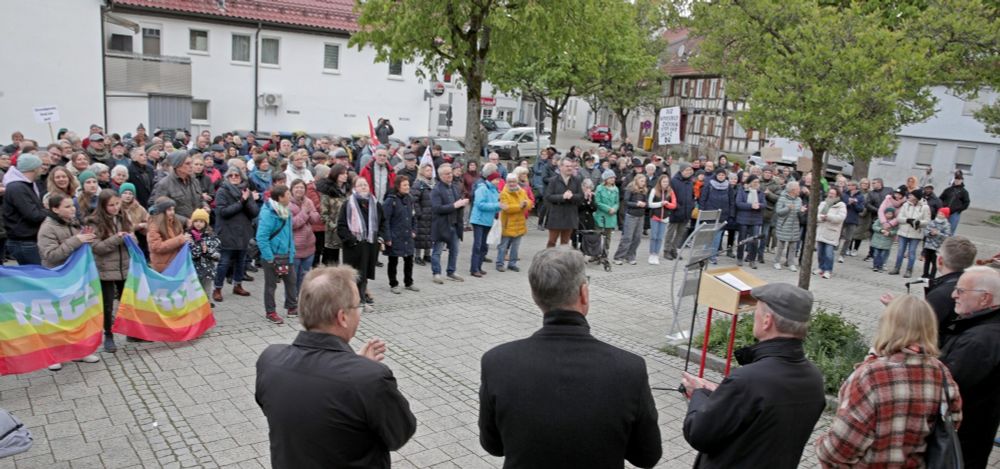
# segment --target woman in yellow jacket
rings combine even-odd
[[[525,190],[520,187],[517,174],[512,173],[507,176],[506,185],[499,198],[501,208],[500,217],[502,229],[502,237],[498,247],[498,254],[496,260],[496,270],[500,272],[507,270],[518,272],[517,261],[519,245],[522,237],[527,231],[526,220],[524,213],[532,209],[533,205]],[[509,261],[505,270],[504,261],[509,249]]]

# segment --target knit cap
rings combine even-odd
[[[136,189],[133,183],[125,182],[119,188],[119,195],[124,194],[124,192],[129,191],[133,193],[133,196],[136,192]]]
[[[21,173],[33,171],[42,166],[42,162],[39,157],[31,153],[20,154],[17,160],[16,167]]]
[[[78,179],[82,186],[88,179],[97,179],[97,177],[95,173],[91,171],[87,170],[85,170],[79,174]]]
[[[175,168],[181,165],[189,157],[188,152],[182,150],[178,150],[173,152],[169,156],[169,162],[171,166]]]
[[[603,182],[611,178],[615,178],[616,174],[612,170],[608,169],[602,173],[601,178],[602,182]]]
[[[943,207],[939,209],[938,208],[937,215],[942,216],[946,218],[950,217],[951,211],[949,207]]]
[[[210,221],[210,217],[207,211],[200,208],[193,211],[191,218],[192,222],[200,220],[204,221],[207,225]]]

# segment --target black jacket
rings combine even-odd
[[[432,187],[425,182],[418,180],[411,191],[414,197],[415,221],[416,228],[415,249],[429,249],[433,247],[431,239],[431,227],[433,216],[433,209],[431,201],[431,195]]]
[[[671,186],[675,194],[677,206],[670,219],[670,223],[688,223],[691,219],[691,215],[695,206],[695,202],[693,185],[694,181],[694,176],[690,177],[686,179],[682,177],[681,172],[677,172],[671,179]]]
[[[696,390],[691,398],[683,429],[685,438],[699,453],[695,463],[695,468],[797,468],[805,446],[825,406],[823,378],[816,366],[805,357],[801,340],[789,338],[779,338],[761,342],[737,351],[736,358],[742,366],[736,369],[712,392],[702,389]]]
[[[644,193],[637,193],[633,191],[627,190],[625,191],[624,202],[626,215],[629,215],[635,217],[644,217],[646,212],[645,206],[639,208],[638,203],[641,202],[646,203],[648,198],[648,190]]]
[[[414,235],[416,227],[413,211],[414,201],[413,196],[408,194],[404,196],[398,193],[394,192],[387,195],[383,207],[383,213],[385,220],[385,231],[387,236],[386,240],[391,241],[391,245],[387,246],[385,254],[391,256],[405,257],[414,255]]]
[[[955,317],[954,309],[955,307],[955,301],[951,296],[963,271],[958,271],[937,277],[931,280],[925,290],[925,300],[929,303],[936,315],[939,327],[939,346],[944,346],[945,328]]]
[[[481,446],[491,454],[505,457],[504,468],[622,468],[624,459],[639,467],[653,467],[660,458],[662,453],[657,411],[650,390],[645,362],[642,358],[600,341],[592,336],[585,316],[573,311],[555,310],[545,314],[543,327],[530,337],[500,345],[487,352],[482,359],[479,425]]]
[[[958,186],[953,185],[947,188],[941,193],[940,198],[942,205],[949,208],[952,215],[960,213],[968,208],[970,204],[970,200],[968,192],[963,184]]]
[[[932,193],[923,197],[928,206],[930,210],[930,215],[932,221],[935,218],[939,209],[943,207],[942,202],[938,196]]]
[[[16,180],[7,184],[3,202],[3,223],[5,227],[7,238],[11,240],[36,242],[39,228],[46,217],[48,212],[44,209],[40,198],[32,184],[26,180]]]
[[[340,337],[318,332],[301,331],[291,345],[283,344],[270,345],[261,355],[256,364],[256,401],[268,420],[272,467],[277,469],[342,468],[390,468],[390,451],[395,451],[404,445],[415,432],[416,421],[407,401],[397,388],[396,380],[388,367],[358,355]]]
[[[890,189],[884,186],[880,191],[870,190],[865,201],[865,207],[868,212],[869,213],[877,215],[879,209],[885,197],[891,193]]]
[[[255,231],[252,223],[259,213],[259,204],[250,197],[243,201],[242,194],[243,185],[238,187],[227,181],[219,189],[215,196],[216,209],[215,232],[221,243],[221,249],[238,250],[244,250],[248,248],[250,239],[254,237]]]
[[[941,361],[947,365],[959,387],[963,403],[961,424],[958,431],[966,469],[986,468],[1000,421],[1000,348],[1000,306],[954,320],[946,326],[945,341],[941,351]]]
[[[571,176],[566,184],[561,175],[557,172],[548,182],[544,191],[544,198],[547,209],[547,216],[545,224],[546,229],[570,230],[578,228],[579,220],[578,207],[583,201],[583,194],[581,184],[581,177]],[[564,198],[564,193],[568,190],[572,192],[572,196],[569,200]]]
[[[150,164],[140,165],[133,161],[128,164],[128,172],[129,176],[128,181],[134,185],[136,189],[135,194],[135,199],[139,204],[145,208],[149,208],[149,198],[152,192],[154,185],[155,168]]]
[[[461,198],[461,182],[454,179],[450,185],[439,181],[431,191],[431,203],[433,212],[431,230],[431,242],[450,242],[452,230],[456,231],[460,240],[463,236],[463,211],[465,207],[455,208],[454,203]]]

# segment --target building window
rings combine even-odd
[[[324,70],[332,70],[334,71],[339,70],[339,61],[340,45],[336,44],[324,44]]]
[[[112,34],[109,42],[108,49],[112,51],[133,53],[133,38],[131,35],[117,34]]]
[[[402,60],[393,60],[389,62],[389,67],[388,74],[391,76],[402,76]]]
[[[242,34],[232,34],[232,49],[231,60],[235,62],[244,62],[249,63],[251,56],[251,36]]]
[[[972,169],[977,147],[958,146],[956,152],[955,165],[955,169],[963,171],[963,174],[968,175],[972,174]]]
[[[915,164],[919,166],[931,166],[933,163],[933,159],[936,148],[936,144],[920,143],[917,146],[916,158],[915,159]]]
[[[438,127],[448,127],[448,121],[447,117],[449,106],[448,104],[440,104],[439,106]]]
[[[208,116],[209,100],[192,100],[191,107],[192,112],[191,121],[208,121]]]
[[[145,55],[159,56],[161,53],[161,49],[160,45],[161,41],[161,31],[157,28],[142,28],[142,34],[143,38],[142,43],[143,48],[142,53]]]
[[[189,30],[189,51],[208,52],[208,32],[203,30]]]
[[[261,49],[260,60],[262,64],[273,65],[279,65],[279,52],[280,40],[277,38],[261,38]]]
[[[492,109],[490,108],[485,108],[485,107],[481,109],[481,118],[484,119],[490,118],[492,114]]]

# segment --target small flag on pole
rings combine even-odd
[[[373,154],[375,150],[381,143],[375,132],[373,124],[370,116],[368,116],[368,120],[370,136],[370,147]]]
[[[427,164],[431,166],[433,171],[433,175],[432,177],[436,179],[436,170],[431,153],[431,147],[429,144],[425,149],[425,151],[421,158],[420,162],[420,166]]]

